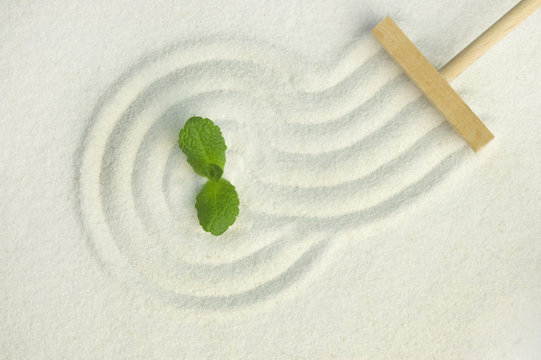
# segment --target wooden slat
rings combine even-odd
[[[417,85],[425,95],[444,116],[465,140],[473,150],[478,151],[495,137],[452,88],[447,82],[414,45],[394,22],[391,18],[387,17],[372,30],[373,34],[386,50],[398,63],[408,75]]]

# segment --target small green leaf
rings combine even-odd
[[[186,123],[184,127],[179,133],[179,145],[182,150],[187,156],[187,160],[197,174],[208,178],[212,180],[217,181],[221,178],[225,164],[225,152],[227,148],[220,129],[209,119],[198,117],[192,117]]]
[[[186,155],[188,161],[196,173],[209,179],[197,196],[195,205],[197,210],[199,221],[204,230],[214,235],[221,235],[234,223],[239,212],[239,198],[234,186],[228,181],[222,177],[224,171],[226,146],[220,130],[211,120],[199,117],[192,117],[186,123],[184,127],[179,133],[179,146]]]
[[[239,198],[234,186],[230,182],[222,177],[218,182],[212,181],[208,181],[197,196],[195,206],[197,210],[199,221],[204,230],[214,235],[220,235],[226,231],[235,221],[239,213]]]

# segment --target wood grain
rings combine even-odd
[[[495,137],[452,88],[449,84],[421,53],[394,22],[391,18],[387,17],[372,30],[373,34],[383,46],[390,55],[394,58],[407,74],[417,85],[425,95],[445,117],[475,152],[476,152]]]

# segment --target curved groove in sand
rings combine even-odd
[[[377,170],[382,165],[391,161],[406,151],[421,138],[434,129],[442,124],[440,116],[431,108],[421,100],[410,104],[399,111],[390,121],[358,143],[346,148],[334,151],[317,154],[275,153],[270,154],[268,159],[264,159],[265,163],[275,164],[271,172],[264,168],[258,168],[252,175],[259,181],[265,184],[298,188],[310,188],[333,187],[356,180],[361,177],[367,176]],[[451,132],[449,136],[452,142],[455,135]]]
[[[253,191],[257,197],[267,200],[258,202],[253,208],[268,214],[288,214],[292,216],[301,216],[305,218],[315,218],[332,217],[352,213],[375,206],[408,187],[441,163],[446,156],[464,145],[457,138],[452,141],[445,140],[449,135],[449,127],[445,123],[430,131],[405,151],[368,174],[353,180],[332,186],[308,187],[285,187],[281,185],[268,186],[257,181],[253,182]],[[320,209],[316,214],[315,208]]]
[[[312,64],[277,47],[266,48],[255,42],[206,40],[197,42],[193,47],[178,44],[151,55],[123,74],[99,101],[78,154],[81,164],[76,163],[81,218],[90,236],[95,253],[112,274],[154,298],[181,308],[203,310],[229,309],[261,302],[282,292],[307,274],[323,255],[330,242],[320,234],[359,226],[379,219],[401,208],[437,184],[467,153],[453,141],[427,157],[425,152],[443,137],[439,120],[412,122],[412,116],[431,117],[414,97],[396,98],[404,83],[395,65],[390,71],[380,64],[390,61],[368,35],[326,64]],[[179,150],[175,156],[176,137],[184,119],[196,113],[207,116],[218,122],[230,146],[226,174],[242,193],[241,214],[237,222],[218,242],[199,229],[194,212],[186,212],[181,205],[195,196],[201,184],[182,160]],[[254,160],[242,161],[259,149],[267,153]],[[378,117],[373,109],[386,104],[390,108]],[[307,132],[313,135],[309,141],[300,141]]]
[[[364,209],[335,216],[318,217],[296,216],[278,215],[262,213],[255,213],[264,217],[270,217],[275,221],[291,221],[297,219],[303,219],[301,230],[303,229],[320,230],[357,228],[361,225],[377,220],[392,213],[405,205],[432,188],[444,179],[447,174],[451,172],[454,168],[468,156],[470,150],[467,146],[463,146],[446,157],[441,161],[419,180],[397,193],[387,198],[375,205]]]
[[[135,101],[130,105],[112,130],[106,145],[106,149],[103,155],[101,178],[101,195],[106,219],[119,219],[131,217],[132,207],[137,211],[137,207],[133,202],[120,201],[116,202],[115,198],[122,189],[130,188],[126,174],[130,173],[130,167],[137,163],[136,158],[138,139],[143,137],[148,131],[148,127],[143,126],[139,129],[139,123],[135,120],[141,109],[149,109],[149,103],[157,96],[154,89],[150,89],[137,96],[143,101]],[[132,244],[136,242],[133,236],[126,237],[133,225],[137,229],[134,233],[141,234],[143,225],[136,221],[130,221],[123,230],[119,222],[109,223],[114,239],[122,253],[126,254],[128,262],[140,273],[153,280],[157,284],[164,286],[163,276],[167,274],[160,271],[159,265],[164,263],[159,244],[156,239],[152,242],[152,234],[148,234],[147,245],[142,242],[142,249]],[[197,292],[204,295],[205,290],[193,291],[198,286],[190,286],[183,281],[183,288],[189,292]],[[212,293],[219,291],[212,280],[212,274],[207,271],[202,274],[211,279],[205,282],[213,282]],[[189,277],[195,275],[184,267],[184,275]],[[160,263],[153,262],[151,254],[160,258]],[[274,275],[272,271],[261,271],[266,275]],[[201,286],[206,280],[199,279],[197,285]],[[153,118],[153,116],[142,116],[142,118]],[[148,246],[152,246],[152,251],[148,251]],[[246,286],[246,279],[241,284]],[[282,261],[282,266],[288,263]],[[279,268],[276,277],[280,273]],[[240,288],[238,286],[229,288]],[[257,282],[261,282],[261,277]],[[110,184],[114,185],[109,188]]]
[[[327,186],[334,186],[351,181],[376,169],[388,160],[400,155],[399,151],[406,149],[420,137],[440,125],[441,120],[433,121],[419,121],[412,117],[430,117],[422,112],[434,111],[428,107],[423,100],[418,100],[402,109],[389,121],[362,141],[346,148],[317,155],[311,154],[281,153],[273,153],[279,160],[270,159],[278,166],[271,171],[267,168],[263,169],[262,174],[255,174],[259,181],[268,185],[273,184],[294,187],[320,187],[323,182]],[[156,111],[169,107],[173,104],[182,106],[184,102],[195,99],[200,102],[204,102],[206,98],[215,98],[219,90],[215,90],[208,93],[199,93],[190,95],[187,99],[177,99],[175,95],[168,101],[162,101],[157,105],[152,106],[147,101],[145,106]],[[371,159],[378,156],[387,146],[387,141],[408,135],[406,140],[401,141],[392,149],[396,152],[387,152],[375,162]],[[158,118],[165,115],[158,113],[152,113],[139,114],[134,110],[130,110],[127,116],[131,121],[139,117],[149,117]],[[176,131],[168,131],[172,144],[175,140]],[[245,115],[248,120],[252,115],[249,108],[240,107],[245,110]],[[139,141],[132,136],[130,140],[134,150]],[[226,90],[227,96],[231,96],[236,91]],[[283,181],[278,177],[287,173],[287,177]],[[335,178],[330,178],[327,173],[337,174]],[[334,164],[332,168],[327,167],[331,160]],[[258,139],[262,144],[266,139]],[[188,112],[179,115],[189,116]],[[359,171],[350,171],[358,167]],[[138,132],[143,134],[146,129]],[[128,159],[127,164],[134,160]],[[175,126],[180,129],[181,124]],[[422,104],[426,106],[419,109]],[[260,106],[257,111],[262,111]],[[357,156],[362,153],[363,157]],[[240,95],[244,96],[241,90]],[[303,173],[297,169],[302,169]],[[221,125],[225,124],[222,120]]]
[[[311,270],[321,257],[328,245],[328,242],[321,242],[302,255],[296,262],[277,277],[271,281],[258,285],[254,288],[227,296],[196,296],[178,293],[158,286],[154,282],[140,281],[134,282],[132,285],[147,294],[154,294],[154,297],[158,297],[163,303],[175,306],[181,305],[184,309],[207,311],[228,310],[251,305],[265,301],[281,293],[289,288],[296,282],[305,277],[307,273]]]

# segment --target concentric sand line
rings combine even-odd
[[[120,78],[101,100],[93,115],[77,161],[81,216],[96,255],[107,270],[129,286],[162,303],[185,309],[204,311],[232,309],[263,302],[285,292],[317,266],[324,265],[323,257],[340,230],[358,228],[382,218],[417,198],[435,185],[467,155],[461,141],[448,140],[448,129],[415,92],[403,91],[408,85],[368,36],[351,47],[338,59],[328,64],[314,64],[278,47],[269,47],[255,41],[209,39],[173,46],[144,59]],[[177,135],[185,120],[194,114],[211,118],[221,127],[228,144],[226,175],[236,186],[241,197],[241,214],[233,227],[219,239],[204,233],[198,223],[193,204],[194,198],[202,183],[191,171],[177,145]]]

